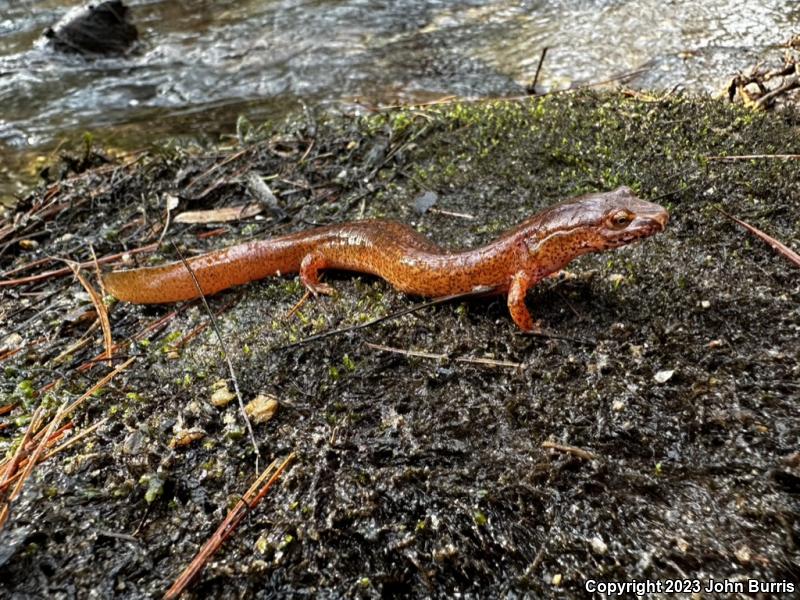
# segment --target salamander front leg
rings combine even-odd
[[[536,332],[541,330],[540,324],[534,320],[525,303],[525,300],[528,289],[534,285],[538,281],[524,271],[519,271],[513,277],[508,292],[507,304],[512,318],[518,327],[524,331],[529,332]]]
[[[319,271],[329,266],[325,258],[322,253],[317,251],[305,255],[301,263],[300,270],[300,276],[301,280],[305,286],[312,294],[316,296],[320,294],[329,295],[334,295],[335,291],[333,287],[327,284],[319,282]]]

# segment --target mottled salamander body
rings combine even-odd
[[[526,291],[544,277],[558,271],[577,256],[621,246],[663,230],[669,217],[662,207],[639,199],[625,187],[610,192],[584,195],[550,207],[523,222],[484,247],[457,252],[446,251],[405,224],[390,221],[368,220],[321,227],[266,240],[249,242],[189,259],[187,263],[196,277],[197,284],[181,261],[162,266],[112,272],[103,277],[106,290],[121,300],[136,303],[166,303],[192,299],[199,296],[198,284],[205,295],[269,276],[300,272],[303,283],[314,293],[331,293],[331,287],[319,282],[319,271],[325,269],[349,270],[379,276],[406,293],[430,297],[446,296],[490,287],[493,293],[508,293],[508,305],[514,322],[525,331],[535,330],[536,325],[525,304]]]

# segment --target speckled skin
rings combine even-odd
[[[331,225],[267,240],[245,243],[187,260],[205,296],[264,277],[299,272],[306,287],[315,293],[331,293],[332,289],[318,280],[321,269],[338,269],[374,274],[384,279],[401,291],[419,296],[436,297],[469,292],[484,288],[493,293],[507,293],[509,310],[515,323],[523,330],[533,331],[538,327],[524,303],[527,290],[545,277],[561,269],[579,255],[621,246],[664,229],[669,216],[661,206],[638,199],[625,187],[609,192],[585,195],[553,206],[530,218],[486,246],[459,252],[445,251],[407,225],[396,222],[372,220]],[[165,303],[192,299],[201,295],[182,261],[163,266],[113,272],[103,277],[106,290],[121,300],[137,303]]]

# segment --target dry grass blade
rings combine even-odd
[[[716,207],[719,212],[741,226],[766,243],[776,251],[796,266],[800,267],[800,255],[784,244],[748,223],[737,218],[729,214],[719,207]]]
[[[109,359],[109,365],[110,367],[114,347],[110,322],[107,309],[101,297],[95,289],[80,272],[79,268],[76,263],[70,262],[66,262],[73,272],[75,276],[90,296],[91,301],[97,313],[103,335],[105,351],[105,358]]]
[[[510,368],[521,369],[524,365],[521,363],[484,358],[460,357],[452,357],[442,354],[437,354],[391,347],[379,344],[365,342],[365,345],[373,349],[381,351],[395,353],[408,356],[438,360],[452,360],[456,362],[494,367],[506,367]]]
[[[251,443],[255,452],[256,460],[256,472],[258,472],[259,459],[261,455],[250,420],[246,412],[243,398],[241,393],[237,376],[225,344],[225,342],[213,312],[211,310],[204,293],[194,272],[177,246],[173,242],[173,247],[177,253],[184,267],[190,275],[208,316],[217,338],[230,374],[242,416],[246,425]]]
[[[198,552],[193,560],[175,581],[164,596],[165,600],[177,599],[195,577],[200,573],[209,560],[232,533],[247,513],[256,507],[296,455],[293,451],[278,467],[275,459],[256,480],[243,497],[229,513],[217,529]]]

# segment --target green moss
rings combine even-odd
[[[144,497],[147,503],[150,504],[160,498],[163,493],[164,481],[158,473],[149,473],[144,475],[140,479],[140,484],[146,486]]]
[[[347,370],[352,372],[356,370],[356,363],[350,358],[348,354],[344,354],[342,358],[343,365]]]

